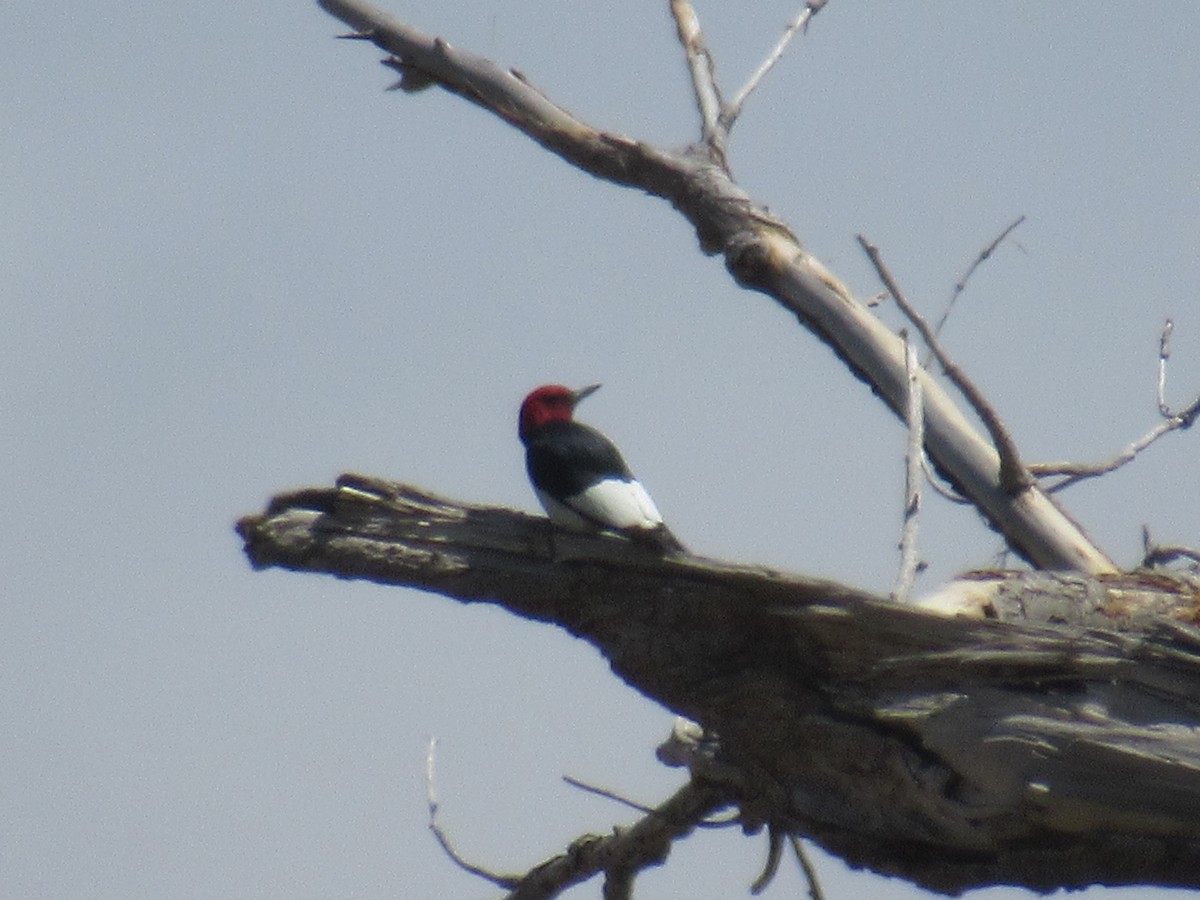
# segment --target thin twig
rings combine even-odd
[[[980,417],[991,436],[999,457],[999,482],[1002,489],[1013,497],[1032,485],[1033,479],[1021,461],[1019,451],[1015,442],[995,410],[977,387],[949,356],[943,348],[927,323],[907,301],[882,259],[879,248],[860,234],[856,237],[900,309],[921,334],[926,344],[934,354],[946,375],[959,390]]]
[[[1144,557],[1142,565],[1148,567],[1161,566],[1180,559],[1187,559],[1192,561],[1192,567],[1200,566],[1200,550],[1176,545],[1156,545]]]
[[[1183,427],[1182,419],[1174,418],[1157,425],[1144,435],[1128,445],[1116,456],[1106,461],[1090,464],[1066,462],[1035,463],[1028,466],[1028,470],[1036,477],[1041,478],[1062,476],[1061,480],[1043,488],[1049,493],[1055,493],[1081,481],[1107,474],[1133,461],[1137,456],[1165,434]]]
[[[608,789],[587,783],[568,775],[563,775],[561,779],[572,786],[589,793],[606,798],[642,813],[653,813],[653,808]],[[707,818],[697,823],[698,828],[725,828],[740,822],[740,814],[736,811],[725,816]]]
[[[1157,387],[1157,403],[1160,414],[1165,418],[1170,418],[1172,414],[1165,398],[1166,372],[1167,365],[1170,355],[1170,340],[1174,327],[1173,321],[1167,318],[1160,336]]]
[[[524,876],[512,875],[502,875],[468,862],[454,848],[438,820],[439,804],[436,794],[434,771],[435,767],[436,738],[432,736],[429,740],[426,763],[426,786],[429,815],[429,827],[443,850],[454,863],[467,872],[484,879],[499,887],[510,890],[516,887]]]
[[[1104,462],[1089,464],[1062,462],[1031,464],[1028,471],[1040,478],[1063,476],[1061,480],[1045,488],[1047,492],[1057,492],[1081,481],[1109,473],[1129,463],[1156,441],[1169,432],[1190,428],[1200,416],[1200,395],[1190,405],[1179,411],[1172,410],[1165,400],[1166,364],[1170,356],[1169,340],[1174,327],[1172,321],[1168,318],[1160,337],[1160,343],[1156,391],[1158,409],[1164,420],[1138,439],[1132,442],[1116,456]]]
[[[569,775],[562,775],[562,780],[572,786],[589,793],[606,798],[642,813],[649,813],[653,811],[653,807],[640,803],[617,793],[611,790],[590,784],[577,779]]]
[[[675,21],[679,40],[685,51],[692,83],[702,123],[702,140],[715,148],[723,148],[727,127],[721,124],[723,102],[715,74],[715,63],[706,45],[704,35],[693,7],[687,0],[670,0],[670,10]]]
[[[806,31],[812,19],[826,4],[829,0],[808,0],[793,21],[789,23],[780,39],[761,64],[722,112],[721,120],[726,130],[731,129],[739,115],[748,96],[755,90],[766,75],[781,59],[789,43],[798,31]]]
[[[900,546],[901,562],[892,597],[895,602],[904,603],[908,601],[920,564],[918,540],[922,485],[923,481],[922,462],[924,435],[924,421],[923,398],[920,377],[920,368],[915,347],[909,339],[907,331],[902,331],[905,349],[907,396],[905,411],[906,425],[908,432],[906,458],[905,498]]]
[[[969,281],[979,267],[990,258],[1002,242],[1026,220],[1026,216],[1022,214],[1005,228],[1001,233],[978,254],[964,273],[955,284],[951,297],[942,315],[933,329],[935,335],[940,335],[959,297],[964,291]],[[926,367],[930,358],[926,358]]]
[[[955,491],[943,482],[941,475],[934,469],[927,454],[923,452],[921,461],[924,474],[928,483],[938,495],[953,503],[963,505],[971,505],[971,501]]]
[[[825,896],[814,868],[804,848],[801,839],[795,834],[789,836],[794,852],[805,875],[809,886],[809,893],[811,900],[825,900]]]
[[[1189,568],[1200,571],[1200,550],[1176,545],[1159,545],[1152,542],[1148,525],[1143,525],[1142,531],[1144,555],[1141,565],[1145,568],[1164,566],[1179,559],[1187,559],[1191,561]]]
[[[506,900],[531,900],[558,896],[563,891],[600,873],[605,873],[604,897],[629,898],[634,876],[643,869],[663,863],[675,840],[687,835],[710,813],[731,802],[723,787],[689,781],[673,795],[632,825],[615,829],[606,836],[586,835],[574,841],[566,851],[534,867],[521,879],[521,883],[507,895]]]
[[[1173,411],[1167,403],[1165,397],[1166,375],[1166,365],[1170,355],[1170,338],[1174,329],[1174,324],[1171,319],[1167,319],[1160,337],[1160,342],[1157,391],[1157,400],[1160,413],[1163,417],[1173,421],[1179,421],[1179,428],[1190,428],[1200,415],[1200,396],[1181,411]]]

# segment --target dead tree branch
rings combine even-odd
[[[285,494],[238,525],[252,563],[416,587],[470,602],[496,603],[518,615],[556,624],[600,648],[617,674],[641,692],[702,726],[688,763],[704,794],[680,802],[689,812],[664,831],[677,836],[722,802],[735,802],[746,830],[767,826],[808,837],[849,862],[950,893],[1003,882],[1045,891],[1097,883],[1200,886],[1200,632],[1200,578],[1160,571],[1093,578],[1065,573],[991,572],[962,579],[908,607],[835,582],[691,557],[661,558],[619,538],[555,533],[546,519],[496,508],[461,505],[402,485],[345,475],[336,487]],[[570,852],[597,855],[593,871],[613,871],[618,836]]]
[[[506,889],[512,889],[520,883],[522,876],[499,874],[468,861],[455,849],[439,819],[440,805],[437,797],[435,775],[436,739],[431,738],[428,743],[426,762],[426,788],[430,830],[446,855],[460,868],[497,886]]]
[[[664,862],[674,841],[687,835],[710,813],[728,803],[730,798],[721,787],[690,781],[669,798],[631,826],[615,829],[609,836],[587,835],[572,842],[567,850],[531,870],[507,896],[506,900],[544,900],[555,897],[568,888],[602,873],[605,878],[603,895],[606,900],[631,897],[632,885],[637,873],[647,868]]]
[[[666,199],[694,225],[703,252],[722,255],[737,284],[772,296],[823,341],[901,417],[907,394],[903,346],[897,337],[824,266],[804,249],[789,227],[753,200],[731,180],[720,154],[704,143],[673,152],[591,127],[545,97],[522,76],[400,23],[362,0],[321,0],[321,6],[391,55],[388,63],[419,83],[434,83],[497,115],[569,163],[600,178]],[[1000,458],[936,381],[923,375],[927,451],[938,468],[1017,552],[1040,568],[1076,570],[1093,573],[1116,571],[1116,566],[1050,497],[1032,485],[1014,494],[1002,476]]]
[[[1104,462],[1087,464],[1066,462],[1031,464],[1028,471],[1040,478],[1062,476],[1061,480],[1045,487],[1048,493],[1060,491],[1083,480],[1109,473],[1131,462],[1160,438],[1173,431],[1189,429],[1200,416],[1200,395],[1190,405],[1179,411],[1172,410],[1165,398],[1166,368],[1170,353],[1169,340],[1174,327],[1173,322],[1167,319],[1160,340],[1156,394],[1158,410],[1163,420],[1139,439],[1135,440],[1116,456]]]
[[[1143,525],[1142,531],[1143,543],[1143,556],[1142,567],[1149,568],[1168,565],[1181,560],[1186,560],[1193,571],[1200,575],[1200,549],[1192,548],[1183,546],[1158,544],[1151,539],[1149,526]]]
[[[899,603],[907,603],[920,566],[920,555],[918,542],[922,489],[924,480],[923,459],[923,403],[920,379],[916,376],[919,369],[915,347],[908,340],[907,333],[902,333],[905,345],[909,395],[906,410],[907,444],[905,457],[906,469],[902,532],[900,541],[901,563],[892,596]]]
[[[882,258],[879,248],[860,234],[857,239],[875,268],[881,280],[904,315],[918,330],[929,349],[938,361],[943,371],[980,417],[992,438],[999,456],[1000,484],[1003,490],[1014,495],[1020,494],[1032,485],[1032,478],[1020,459],[1019,449],[997,412],[982,392],[942,347],[937,337],[924,319],[907,300]]]
[[[702,126],[702,141],[718,150],[723,160],[728,127],[720,123],[724,104],[716,78],[714,61],[707,47],[698,19],[692,6],[687,0],[671,0],[670,9],[676,24],[678,38],[685,51]]]
[[[990,258],[996,250],[1025,220],[1026,216],[1022,214],[1005,228],[1002,232],[979,253],[955,284],[951,297],[947,304],[946,308],[933,329],[934,335],[940,336],[941,332],[948,320],[958,299],[965,290],[969,281],[979,267]],[[928,365],[928,358],[924,364]]]
[[[721,119],[726,129],[730,129],[742,111],[745,101],[782,57],[787,47],[797,32],[806,32],[813,18],[826,4],[829,0],[809,0],[785,29],[778,42],[724,110]]]

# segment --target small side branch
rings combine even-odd
[[[694,9],[688,0],[670,0],[670,9],[676,25],[679,40],[685,51],[692,83],[702,123],[702,140],[715,148],[723,148],[728,129],[718,123],[724,106],[715,74],[715,64],[706,44],[703,33]]]
[[[675,21],[679,40],[684,49],[702,124],[702,140],[719,161],[723,168],[727,168],[725,148],[729,134],[750,94],[757,88],[766,75],[779,62],[796,32],[805,31],[812,19],[826,4],[829,0],[809,0],[786,28],[780,39],[730,103],[723,100],[715,75],[715,63],[706,43],[695,11],[689,0],[670,0],[670,10]]]
[[[1005,228],[1001,233],[978,254],[964,273],[955,284],[951,297],[944,312],[933,329],[935,335],[940,335],[951,314],[955,304],[966,288],[969,281],[979,267],[986,262],[1001,244],[1026,220],[1026,216],[1022,214]]]
[[[1064,462],[1033,464],[1029,466],[1029,471],[1038,478],[1061,477],[1060,481],[1046,487],[1047,492],[1057,492],[1081,481],[1109,473],[1129,463],[1159,439],[1170,432],[1190,428],[1200,416],[1200,395],[1185,409],[1173,411],[1165,400],[1166,368],[1170,353],[1169,341],[1174,327],[1173,322],[1167,319],[1160,337],[1157,384],[1157,406],[1163,420],[1139,439],[1132,442],[1116,456],[1104,462],[1087,464]]]
[[[1168,565],[1179,560],[1189,560],[1190,567],[1195,571],[1200,571],[1200,550],[1182,546],[1157,544],[1151,540],[1149,526],[1143,526],[1142,530],[1144,554],[1141,566],[1148,568]]]
[[[906,406],[906,422],[908,433],[906,457],[905,499],[902,531],[900,544],[901,564],[892,596],[897,603],[907,603],[920,565],[918,542],[922,484],[924,480],[922,467],[924,434],[924,418],[922,389],[919,375],[920,369],[915,348],[904,332],[903,336],[905,345],[908,398]]]
[[[747,98],[758,86],[766,75],[781,59],[787,47],[797,32],[806,31],[812,19],[826,4],[829,0],[809,0],[786,28],[778,42],[725,109],[722,116],[722,121],[725,128],[730,129],[740,114]]]
[[[663,863],[674,841],[687,835],[712,812],[731,802],[723,789],[690,781],[664,802],[630,827],[616,829],[607,836],[587,835],[573,842],[566,851],[531,870],[507,896],[506,900],[540,900],[557,896],[563,891],[600,873],[605,873],[604,898],[626,898],[631,896],[632,881],[639,871]]]
[[[981,418],[992,439],[1000,458],[1000,483],[1003,490],[1013,496],[1033,485],[1033,479],[1021,460],[1017,445],[996,411],[978,388],[944,350],[930,326],[908,302],[883,261],[878,247],[860,234],[857,239],[875,268],[881,280],[903,313],[917,329],[947,376]]]
[[[645,816],[631,827],[615,829],[609,836],[585,835],[572,843],[566,852],[543,863],[523,875],[501,874],[469,862],[456,850],[440,822],[435,780],[436,739],[430,738],[426,759],[426,786],[430,830],[447,856],[461,869],[508,891],[507,900],[547,900],[602,872],[605,876],[603,895],[606,900],[626,900],[632,896],[633,881],[639,871],[662,863],[668,855],[672,842],[706,823],[709,813],[732,802],[723,789],[690,781],[660,806],[653,808],[640,806],[613,793],[567,778],[568,783],[632,806],[644,812]]]
[[[499,887],[510,890],[517,886],[522,880],[522,875],[501,875],[469,862],[456,851],[439,821],[439,802],[436,795],[435,773],[436,738],[430,737],[426,759],[426,786],[429,817],[429,828],[445,853],[457,866],[471,874],[482,878]]]

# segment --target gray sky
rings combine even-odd
[[[463,499],[535,508],[515,433],[516,404],[536,383],[606,383],[581,416],[616,438],[681,539],[707,555],[784,567],[886,591],[894,577],[903,471],[903,430],[822,345],[764,297],[738,290],[665,203],[582,176],[482,112],[440,91],[392,94],[372,48],[330,38],[342,29],[310,3],[56,4],[9,0],[0,11],[0,453],[8,529],[0,548],[0,895],[17,898],[488,897],[496,892],[452,867],[427,833],[422,776],[426,737],[438,736],[444,820],[464,854],[501,870],[524,870],[583,832],[630,820],[625,810],[562,785],[563,772],[656,803],[682,779],[652,759],[672,716],[615,679],[592,647],[548,627],[429,595],[247,567],[231,524],[280,489],[328,482],[347,469],[398,478]],[[735,175],[862,297],[879,290],[852,237],[861,231],[879,244],[911,299],[936,316],[971,258],[1017,214],[1029,220],[973,279],[944,338],[989,394],[1031,459],[1106,458],[1153,425],[1157,337],[1166,316],[1177,322],[1168,397],[1180,406],[1200,391],[1200,66],[1200,6],[1176,1],[1122,17],[1094,4],[831,3],[747,107],[730,146]],[[665,3],[440,3],[387,7],[425,30],[514,66],[582,118],[635,137],[677,146],[695,137],[696,115]],[[1143,522],[1161,541],[1200,543],[1197,434],[1170,436],[1125,471],[1065,494],[1066,505],[1122,564],[1137,561]],[[641,881],[640,897],[742,897],[765,856],[765,840],[730,831],[697,834]],[[727,91],[737,88],[795,10],[772,3],[698,6]],[[959,570],[992,563],[1000,544],[972,514],[931,500],[922,531],[928,589]],[[920,892],[817,857],[830,896],[913,897]],[[767,897],[798,896],[801,878],[786,864]]]

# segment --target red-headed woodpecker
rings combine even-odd
[[[526,448],[527,472],[538,497],[553,523],[570,530],[587,532],[604,531],[618,533],[663,552],[687,552],[667,527],[646,489],[635,479],[614,443],[598,431],[572,419],[575,406],[601,386],[597,384],[574,391],[559,384],[539,387],[525,398],[519,412],[519,435]]]

